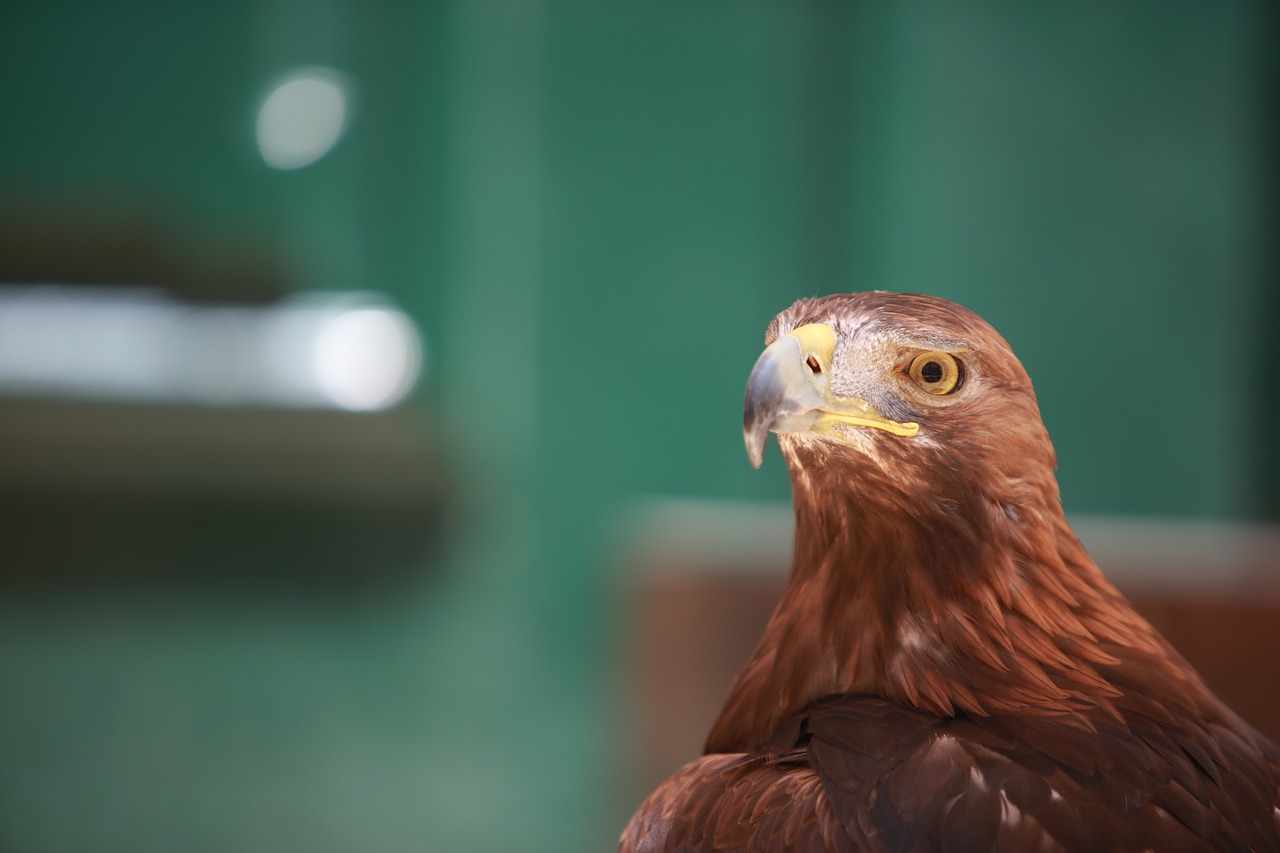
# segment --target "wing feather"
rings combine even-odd
[[[819,703],[808,711],[809,755],[836,817],[856,841],[867,839],[863,814],[870,813],[881,841],[890,850],[1028,849],[1033,850],[1249,850],[1280,849],[1272,815],[1276,784],[1259,772],[1212,775],[1189,754],[1208,756],[1221,749],[1224,760],[1247,768],[1261,765],[1256,745],[1235,733],[1208,746],[1209,733],[1191,726],[1168,733],[1163,741],[1153,732],[1133,733],[1103,716],[1092,730],[1049,720],[1041,731],[1034,718],[932,718],[900,709],[877,697],[843,697]],[[1188,755],[1176,769],[1162,756],[1176,745]]]
[[[832,815],[817,775],[808,765],[804,752],[767,760],[742,754],[705,756],[686,765],[652,793],[629,823],[620,842],[621,853],[657,853],[661,851],[764,851],[783,849],[815,853],[833,851],[853,853],[851,842]]]
[[[651,795],[624,833],[622,851],[909,851],[1280,850],[1274,759],[1267,743],[1228,723],[1128,712],[1120,723],[1108,712],[1082,721],[1051,717],[937,717],[872,696],[846,696],[820,701],[780,728],[792,748],[777,755],[708,755],[686,766]]]

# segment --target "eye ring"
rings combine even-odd
[[[960,388],[964,381],[965,371],[963,363],[950,353],[939,351],[929,351],[918,354],[910,363],[907,373],[914,383],[925,392],[935,395],[944,395],[953,393]]]

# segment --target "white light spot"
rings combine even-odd
[[[267,165],[280,170],[298,169],[314,163],[328,153],[338,141],[347,124],[350,104],[349,86],[344,75],[326,68],[305,68],[293,72],[267,95],[258,112],[256,133],[259,150]]]
[[[314,363],[317,382],[335,405],[351,410],[364,411],[385,408],[400,400],[411,388],[418,372],[420,351],[415,330],[402,313],[385,309],[367,308],[339,314],[324,327],[316,341]]]

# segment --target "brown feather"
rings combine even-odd
[[[1056,462],[1026,374],[1003,339],[975,315],[942,299],[869,292],[800,302],[772,321],[767,342],[807,323],[828,323],[851,350],[861,340],[869,353],[951,346],[966,359],[965,393],[936,403],[891,395],[896,376],[887,372],[877,408],[922,425],[916,440],[860,427],[840,435],[793,433],[778,436],[793,480],[796,532],[790,583],[753,655],[740,674],[707,741],[706,754],[655,790],[623,834],[622,850],[1280,850],[1280,751],[1219,702],[1192,669],[1103,577],[1064,520],[1053,470]],[[833,360],[832,389],[842,379]]]

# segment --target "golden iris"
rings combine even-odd
[[[952,393],[959,388],[963,378],[963,364],[950,353],[939,351],[930,351],[918,354],[912,361],[908,369],[909,376],[920,388],[930,394],[941,395]]]

